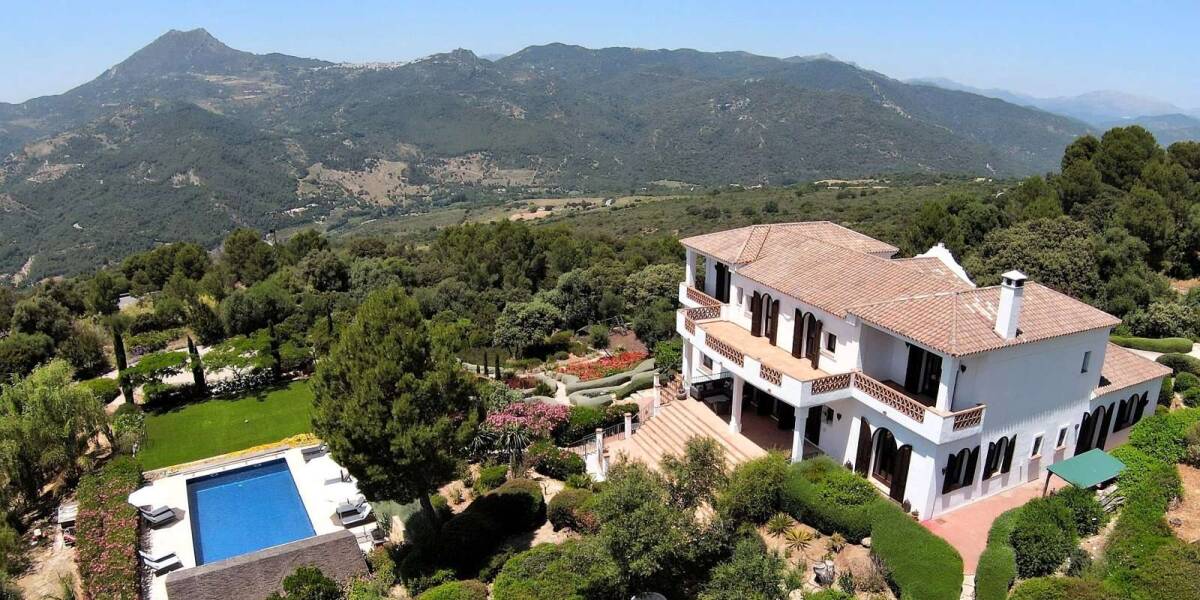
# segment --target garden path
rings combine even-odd
[[[962,556],[965,574],[970,575],[972,584],[979,558],[986,546],[988,533],[994,520],[1006,511],[1023,505],[1034,498],[1041,496],[1045,482],[1039,479],[998,493],[953,510],[932,519],[922,521],[922,525],[952,545]],[[1058,478],[1051,478],[1049,491],[1055,491],[1069,484]]]

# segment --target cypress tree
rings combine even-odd
[[[198,395],[202,397],[208,395],[208,391],[200,356],[192,339],[189,335],[187,339],[188,345],[188,350],[191,361],[191,367],[195,386]]]
[[[272,360],[272,376],[275,381],[282,379],[282,363],[280,351],[280,346],[273,321],[269,323],[269,347]]]

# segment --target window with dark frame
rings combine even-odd
[[[1061,448],[1065,446],[1068,428],[1064,426],[1060,429],[1057,437],[1056,448]]]
[[[702,355],[702,365],[707,369],[712,370],[714,365],[713,361],[710,357],[706,355]]]
[[[1036,457],[1040,455],[1042,442],[1043,442],[1043,435],[1039,434],[1034,440],[1030,456],[1032,457]]]
[[[1087,373],[1089,370],[1092,353],[1091,351],[1085,351],[1083,357],[1081,368],[1081,373]]]
[[[836,350],[837,336],[832,333],[826,333],[826,339],[825,350],[833,354]]]

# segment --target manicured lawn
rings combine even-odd
[[[238,399],[214,399],[189,405],[166,413],[148,414],[146,420],[146,439],[138,455],[144,469],[149,470],[210,457],[280,440],[295,435],[311,431],[312,393],[307,381],[297,381],[282,387],[266,389]]]

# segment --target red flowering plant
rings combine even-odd
[[[127,496],[141,484],[141,474],[139,465],[132,458],[119,458],[110,462],[97,472],[88,475],[81,480],[78,487],[77,542],[77,561],[85,592],[84,599],[136,600],[140,593],[140,581],[136,553],[138,541],[138,514],[135,508],[127,503]]]
[[[647,358],[648,354],[644,352],[627,351],[592,361],[576,363],[559,367],[559,372],[577,376],[582,381],[588,381],[620,373],[629,370]]]

